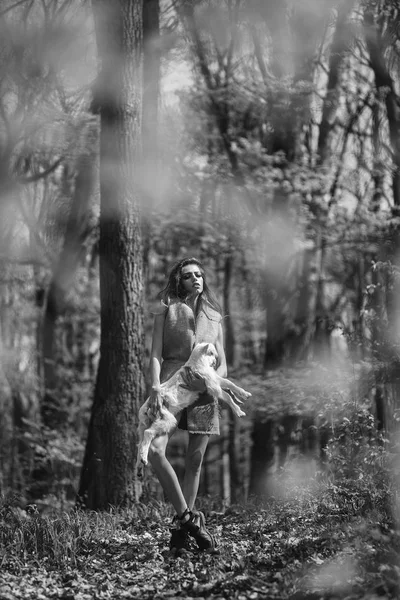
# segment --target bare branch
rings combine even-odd
[[[60,164],[63,161],[64,157],[61,157],[52,165],[45,170],[41,172],[31,176],[23,178],[18,179],[19,183],[25,184],[35,182],[46,177],[56,169]]]
[[[361,101],[358,106],[356,110],[352,115],[345,130],[344,135],[344,141],[338,161],[338,167],[332,184],[329,192],[330,196],[329,207],[335,202],[335,197],[338,184],[343,167],[344,163],[344,156],[346,152],[347,148],[347,144],[351,133],[355,124],[360,117],[363,111],[369,103],[370,98],[374,95],[369,91]]]
[[[29,0],[18,0],[14,5],[7,7],[9,8],[2,9],[4,10],[0,12],[0,17],[4,16],[4,15],[21,5],[27,2]]]
[[[40,267],[49,267],[49,263],[40,260],[32,257],[28,257],[24,258],[22,257],[18,258],[4,254],[0,254],[0,262],[24,266],[24,265],[28,266],[30,265]],[[3,285],[7,280],[2,279]]]

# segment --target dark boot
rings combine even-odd
[[[205,525],[205,518],[203,512],[193,512],[187,509],[180,518],[181,524],[181,530],[185,531],[190,536],[195,540],[200,550],[207,551],[215,554],[219,553],[214,536],[208,531]]]
[[[170,546],[170,550],[174,550],[178,551],[183,550],[189,551],[190,541],[188,533],[184,530],[180,528],[172,529],[171,530]]]

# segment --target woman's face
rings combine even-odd
[[[182,267],[181,274],[181,280],[184,290],[190,295],[197,295],[203,292],[203,279],[201,271],[198,265],[194,264],[188,264]]]

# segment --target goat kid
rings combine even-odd
[[[176,428],[180,413],[189,406],[195,403],[199,396],[200,392],[185,389],[185,382],[183,376],[185,369],[190,368],[194,372],[199,374],[204,380],[208,394],[228,405],[237,417],[245,415],[229,393],[225,389],[230,390],[234,395],[236,402],[241,403],[252,395],[229,380],[218,375],[214,368],[217,358],[217,352],[215,346],[210,343],[199,343],[194,348],[187,362],[168,380],[160,385],[163,404],[159,417],[153,420],[148,416],[149,400],[148,398],[139,410],[137,468],[138,476],[142,475],[143,465],[147,465],[149,448],[153,439],[159,435],[168,434]]]

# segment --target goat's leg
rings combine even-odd
[[[144,431],[143,437],[143,441],[141,445],[139,457],[140,462],[144,465],[148,465],[148,456],[149,450],[151,443],[158,433],[151,427]]]
[[[221,377],[219,379],[219,383],[222,388],[225,388],[231,390],[234,394],[234,395],[238,397],[238,401],[243,401],[250,397],[251,393],[238,386],[234,383],[228,379]]]
[[[236,404],[228,393],[223,390],[222,391],[222,395],[219,396],[219,399],[229,406],[236,416],[239,417],[244,416],[246,413],[242,411],[240,407]]]
[[[141,477],[143,472],[143,465],[141,457],[143,453],[143,449],[144,435],[146,429],[144,424],[143,423],[139,423],[137,434],[138,438],[137,451],[136,468],[138,476]]]

